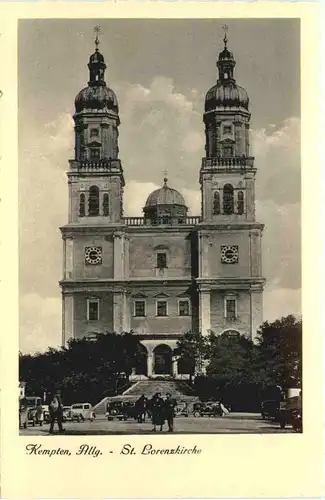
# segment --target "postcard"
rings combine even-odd
[[[322,446],[321,295],[319,269],[321,254],[318,232],[321,223],[320,88],[319,7],[315,4],[255,3],[251,4],[153,3],[78,4],[0,5],[1,102],[0,110],[2,257],[1,262],[2,324],[1,487],[4,498],[163,498],[316,497],[322,494]]]

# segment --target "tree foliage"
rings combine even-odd
[[[137,358],[140,354],[140,343],[130,332],[119,335],[109,333],[98,337],[94,342],[86,339],[70,340],[67,348],[57,349],[50,348],[44,353],[38,353],[34,355],[26,355],[20,354],[19,361],[20,379],[25,381],[28,393],[42,396],[44,392],[49,393],[61,389],[65,405],[78,401],[96,403],[105,395],[113,395],[128,384],[128,379]]]

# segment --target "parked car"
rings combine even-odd
[[[137,419],[137,413],[135,403],[130,401],[114,401],[108,402],[107,407],[106,416],[109,421],[116,419],[121,421],[126,419],[131,418]]]
[[[41,398],[36,396],[30,396],[24,398],[20,400],[19,411],[19,425],[25,428],[29,425],[35,426],[37,424],[42,425],[44,420],[44,415]]]
[[[280,405],[277,421],[278,420],[281,428],[285,428],[288,425],[292,426],[293,430],[297,432],[302,432],[302,404],[300,396],[289,398]]]
[[[261,415],[263,419],[275,419],[278,417],[280,406],[280,401],[276,400],[266,400],[261,403]]]
[[[73,404],[71,407],[71,416],[72,420],[78,420],[83,421],[87,420],[94,421],[92,420],[96,417],[95,416],[92,406],[90,403],[76,403],[78,404]]]
[[[178,401],[177,404],[177,406],[175,408],[175,416],[183,416],[188,417],[190,412],[189,406],[187,402],[182,401]]]
[[[203,403],[195,403],[193,407],[193,413],[194,417],[202,417],[206,415],[210,417],[222,417],[224,413],[221,407],[221,406],[220,402],[210,401]]]

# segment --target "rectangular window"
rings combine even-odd
[[[157,253],[157,268],[158,268],[162,269],[167,267],[167,257],[166,253],[159,253],[161,252]]]
[[[223,128],[223,134],[230,134],[232,133],[232,129],[231,125],[225,125]]]
[[[92,128],[90,132],[90,136],[93,137],[98,137],[99,135],[99,130],[96,128]]]
[[[225,157],[229,158],[233,156],[233,147],[231,146],[224,146],[223,149],[223,157]]]
[[[90,321],[98,321],[99,319],[99,300],[97,299],[89,299],[87,302],[87,320]]]
[[[99,159],[100,157],[100,148],[94,148],[90,149],[90,159],[94,160],[95,159]]]
[[[179,301],[179,316],[189,316],[190,313],[189,308],[189,301],[187,300],[183,300]]]
[[[225,307],[225,313],[226,319],[227,319],[231,320],[236,319],[236,299],[228,299],[227,297]]]
[[[158,300],[156,304],[156,312],[157,316],[164,317],[162,316],[167,316],[167,301],[163,300]]]
[[[137,317],[145,317],[146,315],[145,300],[135,300],[134,303],[134,316]]]

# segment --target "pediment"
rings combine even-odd
[[[157,250],[168,250],[169,248],[170,247],[166,244],[160,244],[154,247],[155,252]]]
[[[101,143],[97,141],[91,141],[93,142],[88,143],[88,147],[100,147],[101,145]]]
[[[167,298],[171,296],[165,293],[166,292],[162,292],[156,295],[154,295],[154,298]]]
[[[147,295],[142,292],[139,292],[135,294],[132,294],[132,298],[137,298],[141,299],[143,298],[147,298]]]
[[[181,293],[178,295],[176,296],[179,298],[189,299],[190,297],[190,295],[188,293],[184,292],[182,293]]]

